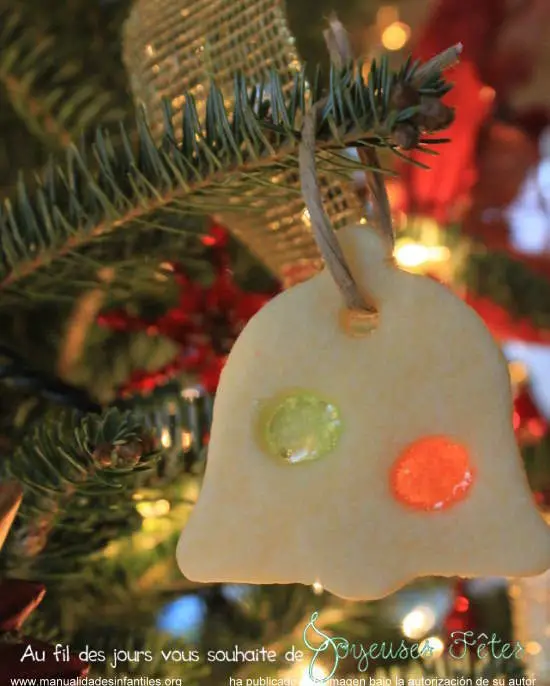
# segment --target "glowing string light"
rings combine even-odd
[[[428,246],[423,244],[410,241],[402,241],[396,247],[394,254],[395,259],[401,267],[415,269],[427,263],[444,262],[450,258],[450,252],[448,248],[444,246]]]
[[[319,684],[326,680],[327,676],[327,672],[319,666],[315,665],[311,671],[309,666],[305,668],[301,679],[298,686],[319,686]]]
[[[419,650],[421,655],[424,659],[435,659],[441,656],[444,650],[445,646],[444,642],[440,638],[436,636],[431,636],[422,641],[419,646]]]
[[[411,31],[409,26],[401,22],[394,22],[386,27],[383,32],[381,38],[382,45],[388,50],[393,51],[401,50],[406,44],[410,37]]]
[[[416,639],[426,634],[435,624],[435,616],[433,611],[428,607],[421,606],[414,609],[405,616],[402,623],[402,631],[405,636],[412,639]]]
[[[167,515],[170,510],[170,502],[164,498],[153,502],[141,501],[136,503],[136,508],[138,512],[144,519],[160,517]]]

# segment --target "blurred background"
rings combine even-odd
[[[385,52],[396,69],[411,55],[425,60],[458,41],[464,44],[463,61],[447,76],[456,86],[444,99],[457,112],[436,157],[417,151],[414,131],[402,129],[403,143],[416,165],[393,155],[382,161],[396,172],[386,183],[397,232],[396,258],[402,267],[448,283],[482,316],[507,355],[515,401],[513,421],[534,497],[543,517],[550,506],[550,9],[549,0],[296,0],[287,4],[273,0],[0,0],[0,193],[5,200],[0,221],[0,478],[20,480],[26,494],[0,558],[0,685],[19,675],[70,676],[85,674],[87,667],[76,659],[60,664],[49,651],[43,663],[20,663],[26,645],[69,644],[73,652],[123,650],[128,658],[113,668],[107,660],[89,661],[90,676],[175,677],[187,684],[225,684],[231,678],[292,678],[297,685],[313,684],[304,664],[236,663],[229,658],[234,646],[284,651],[301,644],[303,630],[314,610],[320,613],[317,626],[359,643],[429,640],[435,651],[430,661],[372,660],[369,674],[431,674],[433,670],[550,677],[550,576],[511,582],[503,578],[470,580],[424,579],[383,600],[358,604],[339,600],[317,586],[196,585],[183,578],[175,563],[175,544],[199,493],[207,450],[213,398],[227,353],[246,321],[277,292],[312,275],[321,265],[300,197],[255,214],[213,194],[196,207],[180,202],[137,218],[123,201],[108,201],[109,184],[127,184],[124,168],[131,148],[143,170],[154,157],[150,147],[162,143],[163,97],[180,113],[189,89],[202,118],[210,75],[231,102],[234,71],[242,70],[253,87],[272,66],[280,72],[285,93],[301,67],[314,80],[314,65],[329,63],[323,32],[333,11],[346,28],[355,57],[364,60],[363,73]],[[444,659],[452,631],[495,634],[504,642],[522,642],[524,663],[461,664]],[[348,178],[324,179],[325,201],[336,227],[372,209],[364,175],[359,171]],[[355,662],[342,660],[337,677],[357,675]],[[227,651],[227,658],[207,663],[207,650]],[[161,660],[160,649],[181,651],[176,660]],[[153,185],[159,198],[169,191],[160,177]],[[297,187],[296,173],[284,177],[285,185]],[[150,650],[151,662],[137,653]],[[104,229],[113,220],[118,231]]]

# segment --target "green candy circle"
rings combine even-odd
[[[258,419],[258,435],[263,449],[271,456],[290,464],[297,464],[318,459],[331,452],[338,444],[342,431],[342,424],[339,410],[335,404],[313,392],[302,390],[292,390],[280,394],[262,403]]]

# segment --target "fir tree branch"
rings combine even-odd
[[[113,409],[102,415],[82,415],[74,412],[45,418],[34,426],[11,457],[0,462],[0,475],[20,481],[24,491],[24,500],[5,551],[6,566],[24,566],[38,556],[64,559],[94,552],[113,536],[118,536],[140,524],[131,498],[137,473],[150,468],[157,455],[151,436],[130,414]]]
[[[113,104],[111,94],[93,85],[78,63],[62,54],[53,35],[46,34],[29,24],[29,19],[10,7],[0,7],[0,80],[12,105],[26,125],[30,133],[54,150],[67,148],[75,139],[95,121],[115,121],[125,113]]]
[[[0,383],[8,383],[20,389],[35,393],[56,404],[86,412],[100,412],[100,407],[87,393],[84,389],[78,388],[30,367],[19,355],[4,345],[0,345],[0,358],[4,358],[0,362]]]
[[[408,64],[398,72],[391,73],[385,60],[378,66],[373,64],[367,83],[362,76],[361,66],[332,71],[329,94],[319,103],[322,94],[313,90],[309,98],[304,74],[298,74],[291,92],[284,97],[280,79],[275,73],[265,85],[248,92],[243,78],[236,77],[234,103],[229,111],[220,92],[213,84],[208,95],[205,120],[200,122],[192,95],[186,94],[181,136],[176,132],[172,113],[166,104],[164,137],[157,148],[143,114],[138,119],[138,142],[134,145],[121,127],[122,148],[116,149],[107,135],[98,131],[93,149],[69,147],[65,168],[51,166],[31,195],[21,181],[15,201],[6,201],[0,213],[0,287],[13,291],[17,281],[41,272],[55,279],[55,270],[45,269],[61,258],[80,264],[81,253],[100,243],[105,245],[120,229],[133,232],[161,227],[176,217],[236,210],[243,204],[251,211],[264,209],[271,202],[285,202],[284,190],[265,181],[288,168],[296,169],[301,122],[309,102],[318,102],[320,114],[315,137],[319,154],[318,171],[348,175],[353,164],[339,155],[346,147],[373,146],[399,152],[395,137],[404,124],[422,133],[417,107],[396,106],[392,98],[393,88],[404,85],[420,93],[439,98],[451,88],[435,73],[418,80],[417,66]],[[41,283],[35,292],[47,290],[47,283]],[[95,172],[90,167],[90,157],[96,158]]]
[[[451,226],[440,228],[437,232],[437,243],[448,248],[454,265],[456,283],[466,288],[467,292],[478,298],[485,298],[504,309],[513,321],[524,323],[536,329],[541,335],[541,341],[550,339],[550,270],[543,260],[516,253],[511,249],[486,245],[477,237],[462,233],[461,226]],[[421,242],[426,239],[422,223],[411,218],[409,222],[400,227],[400,236]]]
[[[462,276],[469,289],[478,296],[487,297],[493,302],[501,306],[517,320],[527,320],[535,327],[545,332],[550,340],[550,283],[547,276],[543,276],[534,272],[523,262],[503,252],[495,251],[490,252],[474,245],[472,251],[465,264]]]
[[[94,323],[105,301],[106,289],[100,287],[84,293],[76,304],[68,320],[62,344],[59,353],[57,364],[57,373],[62,380],[70,380],[74,369],[81,358],[89,330]],[[106,285],[112,281],[114,276],[113,269],[105,268],[99,272],[99,279]]]
[[[177,380],[159,389],[151,396],[141,397],[136,395],[118,402],[116,406],[123,410],[131,410],[135,418],[161,438],[163,449],[156,474],[150,481],[165,488],[183,473],[188,474],[199,474],[204,467],[213,410],[213,397],[205,392],[201,387],[189,385],[183,388],[181,381]]]

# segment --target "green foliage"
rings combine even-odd
[[[52,149],[62,149],[69,145],[95,121],[118,121],[126,113],[112,101],[112,95],[98,86],[93,79],[89,79],[81,64],[58,45],[56,36],[45,34],[41,28],[29,24],[30,16],[24,16],[17,8],[0,6],[0,80],[11,103],[32,134]]]
[[[86,412],[99,411],[99,406],[89,395],[86,391],[68,384],[61,380],[30,367],[19,354],[10,349],[0,345],[0,379],[3,383],[4,390],[10,389],[16,393],[25,394],[38,402],[31,404],[19,419],[13,422],[15,429],[19,428],[23,430],[33,413],[39,412],[40,403],[37,401],[40,396],[47,401]]]
[[[441,228],[437,234],[438,243],[446,246],[450,250],[457,270],[456,278],[473,295],[485,298],[500,306],[514,319],[525,322],[542,331],[550,330],[550,283],[547,276],[533,269],[532,264],[528,258],[524,259],[507,252],[496,250],[464,235],[459,225]],[[417,222],[413,219],[403,227],[400,235],[422,242],[426,239],[422,219]]]
[[[199,216],[231,210],[260,210],[297,192],[269,182],[284,169],[295,169],[304,108],[314,100],[323,100],[317,133],[318,165],[321,172],[347,176],[359,166],[340,155],[345,147],[369,145],[400,156],[396,133],[403,125],[418,129],[418,106],[397,106],[391,94],[398,84],[414,85],[415,94],[439,98],[449,88],[438,75],[418,79],[418,65],[409,64],[392,73],[386,60],[374,65],[366,83],[360,67],[318,75],[309,91],[303,73],[297,75],[293,89],[284,95],[277,75],[272,75],[260,89],[249,90],[237,76],[232,106],[224,103],[217,87],[211,87],[204,117],[187,94],[183,113],[174,116],[166,107],[163,140],[153,139],[144,112],[138,113],[137,130],[124,124],[106,131],[104,125],[128,113],[125,79],[113,43],[129,1],[66,0],[61,11],[58,0],[21,0],[16,7],[0,0],[0,116],[7,122],[15,110],[32,134],[21,158],[8,143],[0,153],[0,166],[10,184],[22,158],[26,170],[42,164],[44,150],[62,151],[66,162],[50,161],[45,170],[19,185],[0,211],[0,338],[16,346],[21,358],[52,375],[64,326],[79,295],[98,287],[106,289],[105,305],[137,306],[144,294],[166,304],[171,285],[158,276],[162,260],[178,260],[193,278],[208,278],[208,265],[199,239],[204,228]],[[10,574],[43,579],[49,584],[46,599],[25,628],[31,634],[56,626],[55,639],[78,648],[140,650],[188,646],[188,640],[168,638],[155,630],[159,608],[182,594],[198,595],[206,604],[207,614],[200,639],[202,650],[240,645],[300,646],[303,628],[314,608],[323,612],[323,626],[359,642],[391,635],[376,620],[379,608],[365,603],[342,603],[328,594],[317,597],[305,586],[256,587],[242,600],[228,600],[221,585],[195,585],[182,578],[174,559],[175,544],[198,490],[212,408],[211,399],[182,397],[181,386],[163,389],[146,398],[133,398],[102,414],[62,413],[51,408],[53,397],[44,393],[45,376],[26,365],[2,385],[0,416],[0,475],[18,478],[25,486],[25,499],[2,562]],[[163,342],[107,334],[93,327],[75,380],[104,403],[131,368],[155,366],[173,351]],[[129,665],[128,676],[179,677],[186,683],[225,683],[241,666],[217,664],[214,677],[204,674],[204,665],[171,665],[158,661]],[[144,520],[135,508],[137,498],[170,501],[170,516]],[[123,676],[122,670],[95,664],[91,675]],[[166,440],[159,456],[148,439],[151,428]],[[113,281],[102,282],[101,272],[115,266]],[[14,382],[31,378],[40,385],[22,388]],[[263,666],[254,665],[247,675],[259,677]],[[90,131],[99,121],[102,130]]]
[[[186,389],[181,378],[144,397],[136,395],[118,402],[118,406],[129,411],[149,430],[162,440],[163,449],[155,471],[146,475],[141,484],[150,488],[158,488],[172,496],[176,503],[179,499],[177,493],[182,493],[182,487],[178,479],[183,473],[194,474],[202,473],[211,426],[213,406],[213,397],[195,386],[189,385]],[[170,486],[175,482],[175,488]]]
[[[531,489],[535,492],[543,493],[545,503],[547,503],[550,492],[550,433],[548,433],[538,442],[532,445],[524,446],[522,452]]]
[[[542,276],[531,270],[528,263],[514,258],[503,252],[494,252],[478,248],[471,254],[465,267],[464,277],[467,284],[478,295],[487,297],[493,302],[501,306],[516,319],[525,319],[538,329],[550,330],[550,283],[547,277]]]
[[[113,536],[134,530],[140,523],[132,498],[138,473],[150,469],[157,456],[150,434],[143,429],[140,422],[127,413],[112,408],[103,414],[82,415],[75,412],[53,413],[34,424],[12,455],[3,457],[0,466],[2,476],[19,481],[24,489],[24,500],[2,561],[10,568],[32,567],[32,561],[39,555],[68,571],[68,561],[78,555],[87,555],[101,547]]]
[[[149,336],[144,333],[134,332],[129,334],[109,331],[95,326],[89,335],[84,355],[72,373],[72,381],[79,386],[89,389],[103,403],[110,403],[114,400],[117,390],[127,382],[133,372],[138,370],[152,372],[164,366],[176,357],[178,350],[177,345],[168,339],[157,336]]]
[[[13,305],[13,299],[54,297],[69,284],[78,291],[98,281],[98,267],[119,261],[121,250],[135,261],[146,259],[152,269],[151,232],[168,232],[181,238],[189,234],[183,218],[215,212],[262,209],[271,202],[283,202],[289,190],[265,181],[285,168],[296,168],[300,121],[307,104],[308,86],[303,73],[297,74],[291,92],[284,96],[279,76],[273,73],[267,83],[248,92],[243,77],[235,78],[234,103],[228,108],[215,84],[210,87],[204,120],[200,120],[193,96],[186,93],[181,130],[177,130],[168,104],[165,108],[165,128],[160,147],[155,144],[143,113],[139,115],[137,140],[133,143],[123,126],[119,132],[120,145],[114,144],[109,133],[98,131],[94,146],[69,147],[65,167],[50,165],[31,193],[22,181],[18,186],[17,196],[0,210],[0,286],[4,293],[3,302]],[[320,171],[329,174],[347,174],[360,166],[340,154],[345,147],[371,145],[402,155],[392,137],[399,127],[417,121],[418,107],[398,107],[392,103],[391,92],[395,84],[407,84],[418,93],[440,98],[449,88],[438,74],[422,76],[417,64],[407,64],[400,72],[391,73],[384,59],[378,67],[374,63],[366,83],[360,68],[332,69],[328,94],[321,93],[318,79],[311,89],[311,101],[324,97],[317,132]]]

